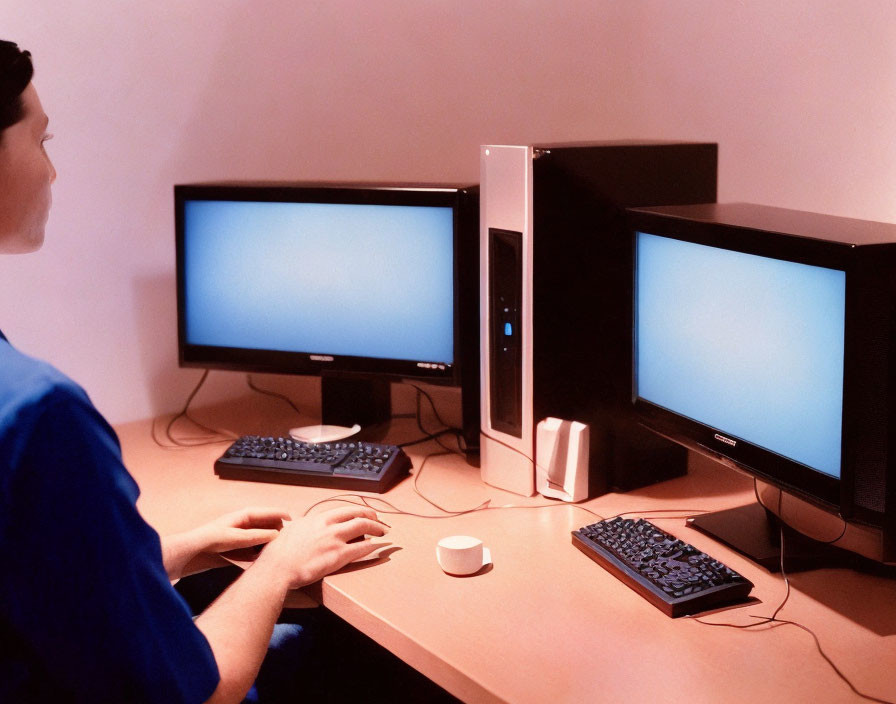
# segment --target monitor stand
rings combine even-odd
[[[771,572],[779,572],[781,568],[780,549],[781,539],[780,520],[757,502],[742,506],[705,514],[688,519],[687,524],[728,545]],[[863,559],[859,556],[829,544],[816,541],[784,525],[785,570],[789,572],[826,567],[856,567],[856,561]]]
[[[349,377],[324,375],[321,379],[321,425],[344,427],[346,434],[361,440],[374,441],[384,438],[388,429],[391,416],[391,383],[384,379]],[[361,426],[357,431],[351,432],[355,425]]]

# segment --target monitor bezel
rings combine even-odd
[[[836,478],[731,434],[723,428],[714,428],[638,397],[637,392],[637,340],[632,332],[632,403],[639,421],[652,430],[693,450],[727,462],[747,473],[836,512],[848,504],[846,493],[853,480],[850,475],[848,413],[852,399],[852,366],[855,362],[852,329],[855,316],[850,313],[854,305],[854,249],[845,243],[756,229],[717,222],[695,220],[641,211],[630,210],[629,219],[634,266],[632,273],[632,329],[636,332],[637,258],[637,237],[639,232],[729,250],[843,271],[846,277],[846,296],[843,401],[841,436],[841,475]]]
[[[459,385],[461,371],[460,276],[462,199],[465,188],[421,185],[330,183],[202,183],[174,185],[178,346],[179,366],[247,372],[318,376],[373,377],[397,380],[406,379],[444,385]],[[425,366],[431,360],[408,360],[331,354],[326,351],[288,352],[273,350],[199,345],[188,342],[186,332],[185,212],[185,203],[199,200],[246,202],[328,203],[450,207],[453,214],[453,364]]]

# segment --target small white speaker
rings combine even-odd
[[[549,417],[538,423],[536,431],[536,465],[535,470],[537,491],[544,496],[570,502],[582,501],[588,497],[588,489],[590,438],[588,425],[580,422]]]

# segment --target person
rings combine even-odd
[[[310,583],[356,559],[369,555],[378,545],[370,536],[384,536],[385,526],[370,509],[344,506],[307,517],[292,517],[280,508],[252,508],[229,514],[189,531],[162,539],[137,513],[138,487],[123,465],[118,439],[81,387],[50,365],[18,351],[0,331],[0,552],[4,561],[0,590],[0,702],[88,701],[93,702],[240,702],[251,688],[261,666],[288,591]],[[56,172],[45,149],[48,120],[34,86],[31,56],[12,42],[0,41],[0,254],[33,252],[42,246]],[[222,564],[222,551],[264,544],[258,558],[195,620],[171,582],[179,577]]]

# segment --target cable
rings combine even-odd
[[[445,452],[433,453],[425,456],[420,466],[414,476],[414,491],[425,501],[441,511],[455,515],[461,515],[481,510],[487,510],[505,508],[516,508],[549,507],[567,505],[575,506],[597,517],[602,520],[603,518],[591,510],[579,505],[581,502],[563,502],[547,504],[543,504],[535,506],[512,506],[496,507],[490,506],[490,500],[485,501],[480,506],[470,509],[459,511],[450,511],[444,508],[422,493],[419,488],[418,483],[427,461],[434,456],[441,456],[450,454],[454,451],[446,450]]]
[[[487,433],[483,432],[481,434],[488,439],[516,453],[533,464],[534,468],[541,471],[544,478],[552,488],[563,489],[563,486],[558,484],[550,479],[550,474],[549,470],[542,466],[534,459],[524,452],[499,439]]]
[[[837,515],[843,522],[843,526],[841,532],[836,538],[826,541],[809,537],[815,542],[824,545],[834,545],[844,537],[849,523],[843,518],[842,513],[838,511]],[[782,514],[782,499],[783,493],[782,489],[775,487],[778,491],[779,503],[778,512],[775,514],[778,520],[792,530],[802,533],[784,520]],[[753,481],[754,494],[759,505],[767,511],[772,511],[764,505],[758,492],[757,480],[754,476]]]
[[[781,603],[770,617],[756,617],[765,619],[756,623],[744,625],[721,623],[714,623],[703,621],[695,616],[689,616],[687,617],[705,625],[720,626],[727,626],[735,628],[749,628],[775,621],[778,614],[790,598],[791,590],[790,581],[784,569],[785,561],[785,546],[783,525],[779,525],[779,539],[780,543],[779,558],[780,571],[786,586],[786,591],[785,596]],[[779,511],[780,509],[780,495],[779,497]]]
[[[427,433],[425,437],[419,438],[415,440],[400,443],[396,446],[403,448],[412,446],[435,440],[439,437],[446,435],[455,433],[454,429],[445,429],[434,434]],[[455,452],[441,446],[448,452]]]
[[[401,515],[425,519],[447,519],[476,512],[507,510],[516,510],[571,507],[580,509],[602,520],[603,517],[591,510],[578,504],[561,502],[549,504],[540,504],[528,506],[523,505],[489,506],[482,506],[461,511],[452,511],[440,515],[422,514],[401,509],[379,497],[356,494],[341,494],[322,499],[309,506],[303,515],[307,516],[314,508],[325,503],[334,502],[347,503],[370,508],[378,512],[393,515]],[[387,509],[378,508],[370,502],[379,502],[387,506]]]
[[[429,440],[434,440],[441,447],[447,451],[463,455],[463,450],[461,446],[462,431],[447,424],[441,417],[431,396],[425,390],[408,381],[404,382],[416,390],[415,400],[416,406],[416,421],[418,428],[424,436],[424,439],[404,444],[398,446],[403,447],[415,444]],[[435,417],[439,424],[444,428],[434,433],[429,432],[423,427],[422,418],[422,411],[420,401],[421,394],[427,399]],[[446,434],[453,434],[458,444],[458,450],[453,450],[440,442],[438,438]]]
[[[421,497],[425,501],[439,510],[448,513],[456,515],[462,515],[466,513],[470,513],[485,508],[490,504],[490,500],[487,500],[475,508],[461,511],[452,511],[443,507],[427,497],[419,490],[418,481],[421,475],[426,462],[431,458],[435,456],[443,456],[453,453],[447,450],[445,452],[433,453],[425,456],[420,466],[414,474],[414,479],[413,486],[415,493]]]
[[[786,625],[792,625],[808,633],[813,637],[818,652],[836,674],[855,694],[864,699],[882,704],[894,704],[894,702],[874,697],[859,691],[849,678],[840,670],[834,662],[823,650],[819,639],[816,633],[807,627],[795,621],[778,618],[778,615],[788,601],[791,595],[791,583],[784,569],[785,559],[785,543],[783,525],[779,527],[780,543],[780,570],[786,586],[785,597],[770,617],[748,614],[750,618],[760,619],[755,623],[747,624],[717,623],[705,621],[695,616],[685,617],[707,626],[726,627],[737,629],[746,630],[760,626],[771,624],[771,629]],[[779,511],[780,507],[780,493],[779,495]]]
[[[406,383],[417,391],[418,405],[418,419],[419,417],[419,394],[425,396],[429,402],[437,421],[444,427],[451,427],[450,424],[446,423],[440,416],[431,396],[423,389],[410,381],[406,381]]]
[[[449,449],[441,452],[431,453],[425,456],[414,474],[413,486],[415,493],[432,506],[443,513],[441,515],[423,514],[402,510],[379,497],[371,497],[359,494],[341,494],[323,499],[309,506],[304,515],[308,514],[316,506],[333,501],[365,506],[374,510],[382,511],[369,503],[373,500],[385,505],[390,509],[382,512],[427,519],[439,519],[450,518],[482,511],[524,509],[556,508],[570,506],[584,511],[600,520],[605,519],[601,515],[577,502],[566,502],[560,501],[544,504],[491,506],[490,499],[475,507],[467,509],[455,510],[444,508],[424,494],[419,488],[418,483],[426,464],[432,457],[449,455],[455,453]],[[355,502],[349,499],[358,499]]]
[[[771,619],[776,623],[782,625],[792,625],[808,633],[813,637],[817,650],[822,657],[829,665],[838,677],[845,682],[848,687],[858,696],[869,701],[876,702],[883,704],[894,704],[892,700],[887,700],[868,695],[858,690],[848,677],[841,671],[830,657],[826,654],[822,648],[818,637],[812,630],[797,622],[784,619]]]
[[[283,400],[293,408],[300,417],[304,414],[289,397],[281,393],[261,388],[255,385],[251,377],[251,374],[247,373],[246,378],[247,384],[249,388],[263,395],[269,396]]]
[[[421,514],[401,509],[382,498],[377,496],[369,496],[358,494],[339,494],[318,501],[308,507],[303,515],[307,516],[315,507],[330,502],[339,502],[362,506],[373,509],[379,513],[384,513],[392,515],[402,515],[426,519],[446,519],[485,509],[478,508],[455,512],[447,512],[442,515]],[[377,502],[386,506],[386,509],[380,508],[371,502]]]
[[[238,437],[230,432],[210,428],[198,421],[189,414],[189,406],[206,380],[210,370],[205,368],[199,381],[190,393],[181,411],[170,419],[163,432],[163,438],[168,444],[159,439],[156,426],[156,419],[154,419],[150,430],[153,441],[160,447],[170,450],[217,444],[234,440]],[[409,384],[416,389],[416,414],[396,414],[391,418],[415,418],[419,429],[424,434],[423,438],[403,443],[397,446],[405,447],[433,440],[446,450],[462,454],[460,439],[461,431],[446,424],[441,418],[431,396],[422,389],[413,384]],[[205,431],[207,435],[186,441],[175,438],[172,434],[172,428],[182,418],[188,420],[201,430]],[[427,431],[422,425],[420,402],[420,395],[426,396],[437,420],[446,428],[434,433]],[[289,404],[299,416],[303,416],[301,409],[285,394],[260,387],[253,380],[251,374],[246,374],[246,382],[250,389],[260,394],[280,399]],[[439,438],[449,434],[456,435],[459,450],[452,450],[439,442]]]
[[[489,434],[484,432],[481,432],[482,435],[488,439],[493,441],[514,452],[531,462],[535,465],[536,461],[531,457],[530,457],[524,452],[497,438],[496,438]]]
[[[629,515],[639,515],[670,512],[681,513],[687,514],[682,516],[654,516],[658,519],[666,519],[689,518],[695,515],[712,512],[707,509],[648,509],[641,511],[630,511],[622,512],[609,518],[614,518]],[[484,432],[482,434],[487,438],[516,453],[532,463],[536,469],[540,469],[547,478],[549,473],[545,468],[541,466],[524,452]],[[572,505],[577,505],[579,502],[566,502]],[[608,520],[601,517],[599,518],[602,520]],[[556,485],[548,480],[550,484]],[[595,512],[594,516],[599,516]]]
[[[156,431],[156,418],[153,419],[150,430],[153,441],[160,447],[164,449],[174,449],[212,445],[232,441],[236,436],[226,431],[209,428],[189,415],[189,408],[190,404],[204,383],[210,371],[209,369],[205,369],[199,381],[188,396],[183,408],[180,412],[171,418],[165,428],[164,437],[170,444],[166,445],[157,438]],[[186,419],[202,430],[206,431],[209,435],[199,438],[194,438],[195,442],[179,440],[172,435],[172,429],[176,422],[182,418]]]

